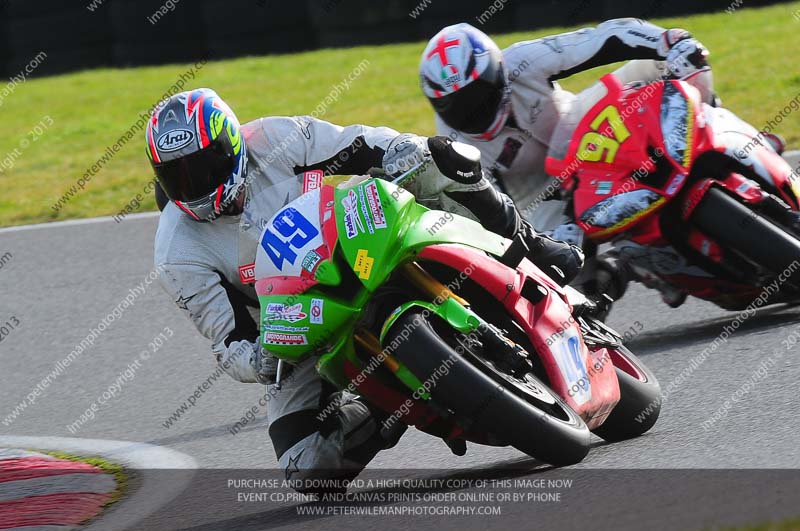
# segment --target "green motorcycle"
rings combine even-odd
[[[446,440],[512,447],[555,466],[577,463],[589,452],[590,430],[609,441],[638,436],[653,426],[659,414],[661,390],[653,374],[623,346],[619,335],[591,315],[596,306],[571,288],[562,288],[524,257],[527,249],[521,240],[509,240],[488,231],[472,220],[421,206],[399,185],[414,176],[414,169],[393,182],[368,177],[346,187],[323,186],[290,202],[270,219],[261,235],[255,266],[256,288],[261,305],[261,344],[281,360],[281,367],[314,356],[319,374],[339,388],[358,394],[386,413],[384,425],[399,421]]]

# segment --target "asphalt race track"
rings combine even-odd
[[[0,432],[4,435],[39,435],[141,441],[177,450],[193,457],[203,469],[244,470],[275,467],[275,458],[265,430],[263,414],[235,436],[228,430],[257,401],[264,390],[258,385],[238,383],[223,375],[168,429],[162,424],[216,369],[207,343],[156,284],[138,288],[152,270],[152,243],[157,221],[152,215],[116,223],[111,220],[0,231],[0,254],[11,253],[0,270],[0,324],[12,319],[18,323],[0,343]],[[521,522],[538,520],[538,529],[575,528],[581,520],[599,529],[702,529],[711,525],[754,523],[799,512],[797,472],[704,473],[703,479],[692,482],[693,469],[800,469],[800,419],[797,414],[800,346],[786,348],[791,335],[800,333],[800,307],[781,306],[760,309],[670,393],[655,429],[637,440],[613,444],[597,443],[583,464],[553,471],[512,449],[470,446],[465,457],[454,457],[441,441],[411,430],[396,447],[377,456],[370,469],[407,469],[408,477],[446,477],[446,469],[478,469],[483,476],[520,479],[575,478],[576,486],[565,492],[565,502],[539,506],[525,516],[516,505],[508,510]],[[679,309],[669,309],[656,294],[636,285],[615,308],[609,322],[619,330],[638,332],[628,346],[649,364],[665,388],[738,315],[692,299]],[[264,529],[295,524],[304,528],[375,527],[378,520],[339,516],[299,518],[290,504],[232,506],[230,489],[210,487],[202,471],[194,484],[195,507],[177,505],[152,517],[141,529]],[[13,419],[7,417],[68,354],[130,294],[134,304],[112,319],[106,330]],[[76,425],[76,421],[113,386],[115,396],[94,408],[94,418]],[[172,335],[146,359],[141,354],[149,345],[167,327]],[[419,527],[419,518],[381,523],[385,529]],[[650,507],[636,517],[619,509],[638,501]],[[456,518],[443,520],[437,528],[464,528]],[[620,473],[617,469],[665,469],[660,472]],[[472,525],[490,526],[490,520],[472,519]],[[603,504],[586,502],[601,493]],[[719,420],[703,426],[719,410]],[[727,399],[731,408],[720,411]]]

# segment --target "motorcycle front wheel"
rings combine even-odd
[[[762,217],[720,189],[711,188],[692,213],[690,222],[700,230],[724,246],[734,250],[750,261],[777,275],[794,272],[795,263],[800,259],[800,240],[781,227]],[[800,279],[789,278],[788,283],[795,287],[800,287]]]
[[[437,316],[411,311],[398,318],[384,339],[384,344],[397,344],[392,354],[401,362],[428,388],[433,403],[451,413],[459,424],[468,431],[486,433],[537,459],[553,465],[570,465],[581,461],[589,451],[590,433],[585,423],[561,398],[531,372],[519,377],[504,371],[488,360],[473,353],[469,347],[470,338],[453,330]]]
[[[620,400],[602,425],[594,429],[593,433],[610,442],[618,441],[637,437],[643,434],[653,427],[659,417],[662,401],[662,395],[659,383],[652,372],[634,355],[625,346],[609,349],[619,383],[620,391]]]

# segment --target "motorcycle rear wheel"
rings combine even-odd
[[[525,375],[524,380],[504,372],[462,347],[452,347],[434,327],[449,326],[436,316],[427,316],[419,311],[411,311],[398,318],[385,338],[385,345],[397,341],[393,354],[423,383],[431,383],[429,392],[433,403],[453,414],[458,423],[470,431],[488,433],[536,459],[555,465],[570,465],[581,461],[589,451],[590,433],[585,423],[562,399],[531,373]],[[400,334],[409,334],[404,339]]]

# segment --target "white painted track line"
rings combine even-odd
[[[51,222],[26,225],[13,226],[0,228],[0,233],[18,232],[42,229],[50,229],[100,223],[108,223],[106,222],[116,223],[113,216],[98,217]],[[124,223],[130,220],[146,219],[157,218],[161,213],[157,211],[127,215],[120,223]]]

